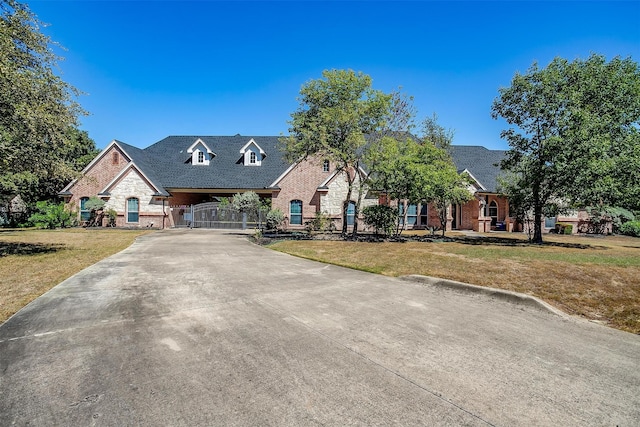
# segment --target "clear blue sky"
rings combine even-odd
[[[43,22],[50,24],[44,31],[65,48],[60,68],[64,79],[86,93],[78,100],[91,115],[82,119],[82,126],[102,149],[114,138],[143,148],[169,135],[278,135],[287,132],[290,113],[295,110],[301,84],[319,77],[324,69],[351,69],[371,75],[374,88],[388,92],[399,87],[413,97],[420,117],[438,113],[440,124],[455,130],[454,144],[479,145],[497,149],[508,148],[498,135],[506,125],[490,118],[490,106],[500,86],[508,86],[515,71],[525,72],[535,60],[544,67],[556,56],[585,59],[592,52],[611,58],[618,55],[640,61],[640,1],[627,2],[421,1],[400,2],[316,1],[250,2],[192,1],[26,1]]]

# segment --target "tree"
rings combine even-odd
[[[57,153],[58,162],[50,168],[33,172],[12,173],[6,173],[0,178],[5,184],[5,189],[9,190],[14,194],[19,193],[28,204],[32,205],[37,201],[47,200],[54,201],[58,199],[57,193],[73,179],[78,177],[80,172],[99,152],[94,142],[88,135],[86,131],[82,131],[69,126],[64,144]]]
[[[516,126],[501,132],[501,137],[507,140],[510,147],[501,167],[512,174],[515,185],[507,186],[506,191],[513,201],[521,199],[529,203],[533,212],[534,231],[533,242],[542,243],[541,223],[545,207],[559,199],[577,207],[616,205],[632,209],[639,207],[640,184],[640,141],[638,128],[640,124],[640,68],[630,58],[624,59],[617,57],[608,63],[603,56],[593,54],[586,60],[569,61],[556,57],[546,68],[540,69],[535,62],[526,74],[516,73],[509,88],[501,88],[492,106],[492,118],[502,117],[508,124]],[[531,193],[530,199],[518,196],[522,191]]]
[[[453,140],[453,131],[445,128],[437,123],[436,114],[423,120],[422,134],[419,139],[406,132],[411,126],[388,130],[383,135],[372,142],[366,159],[370,172],[370,186],[387,195],[387,200],[405,200],[413,204],[428,202],[432,203],[438,211],[444,237],[446,229],[448,207],[452,204],[464,203],[472,197],[467,187],[465,178],[460,175],[447,150]],[[390,119],[387,123],[412,123],[413,108],[408,104],[398,104],[399,99],[407,99],[394,94],[392,114],[400,119]]]
[[[291,114],[289,136],[281,138],[290,161],[300,161],[312,156],[328,160],[335,164],[338,172],[344,173],[348,186],[343,209],[342,235],[347,235],[347,216],[348,202],[352,200],[355,191],[357,196],[355,203],[355,218],[359,215],[362,193],[364,188],[362,184],[363,177],[362,170],[367,135],[373,134],[381,129],[390,106],[391,96],[372,89],[370,76],[350,70],[325,70],[320,79],[312,80],[303,85],[300,92],[298,109]],[[353,235],[357,234],[357,221],[354,221]]]
[[[247,191],[247,192],[235,194],[233,198],[231,203],[233,208],[241,212],[253,212],[253,213],[257,212],[261,205],[260,198],[258,194],[252,191]]]
[[[25,199],[32,202],[43,196],[48,199],[54,192],[47,188],[41,189],[41,185],[55,180],[63,174],[67,180],[70,167],[76,159],[69,161],[69,156],[75,155],[78,141],[74,139],[79,117],[84,112],[75,100],[79,93],[77,89],[62,80],[55,72],[59,58],[53,51],[53,42],[39,30],[43,25],[26,5],[13,0],[0,2],[0,196],[7,196],[26,189],[30,192]],[[90,151],[95,149],[92,143],[87,145]]]
[[[246,228],[247,215],[254,215],[257,217],[258,225],[261,228],[261,216],[259,212],[263,206],[258,194],[252,191],[248,191],[243,193],[236,193],[231,202],[232,207],[242,213],[243,229]]]

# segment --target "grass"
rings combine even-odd
[[[515,291],[538,297],[567,313],[598,321],[619,329],[640,335],[640,239],[621,236],[595,237],[555,235],[545,236],[545,245],[529,245],[521,234],[496,234],[475,238],[455,237],[453,242],[414,242],[396,243],[392,242],[374,243],[317,240],[307,241],[280,241],[269,245],[272,249],[307,258],[390,276],[420,274]]]
[[[0,323],[4,322],[12,315],[30,302],[70,276],[95,263],[130,246],[137,236],[150,232],[146,230],[95,229],[35,230],[31,229],[9,230],[0,230],[0,312]]]

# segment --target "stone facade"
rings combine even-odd
[[[163,221],[166,208],[164,198],[154,197],[155,191],[145,179],[135,169],[130,169],[110,190],[111,195],[108,199],[104,209],[114,209],[118,214],[116,222],[116,226],[141,227],[158,227],[163,228]],[[127,199],[136,197],[139,201],[139,213],[137,222],[128,222],[127,217]]]

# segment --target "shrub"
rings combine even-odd
[[[114,227],[116,226],[117,212],[113,209],[108,209],[106,212],[108,219],[107,227]]]
[[[228,197],[221,197],[219,203],[218,207],[221,209],[223,209],[228,208],[231,204],[231,203]]]
[[[604,234],[607,229],[607,225],[611,223],[612,232],[615,233],[619,232],[622,225],[628,221],[632,221],[636,218],[633,213],[626,209],[618,207],[602,206],[592,207],[586,208],[590,215],[588,223],[588,232],[591,233]]]
[[[308,232],[319,231],[324,232],[331,231],[332,221],[328,214],[321,212],[316,212],[314,218],[306,224],[306,228]]]
[[[372,205],[374,206],[369,206],[363,209],[364,223],[374,228],[376,234],[391,235],[395,228],[398,218],[397,210],[389,206],[383,205]]]
[[[621,225],[619,230],[622,234],[636,237],[640,237],[640,221],[629,221]]]
[[[563,223],[559,222],[555,225],[556,228],[556,232],[559,234],[572,235],[573,225],[568,223]]]
[[[284,216],[283,212],[279,209],[272,209],[267,213],[266,218],[266,228],[269,230],[280,230],[284,221]]]
[[[42,201],[36,203],[36,212],[30,216],[29,221],[39,228],[48,229],[63,228],[72,226],[75,222],[75,213],[67,209],[64,203],[55,204],[50,202]]]

